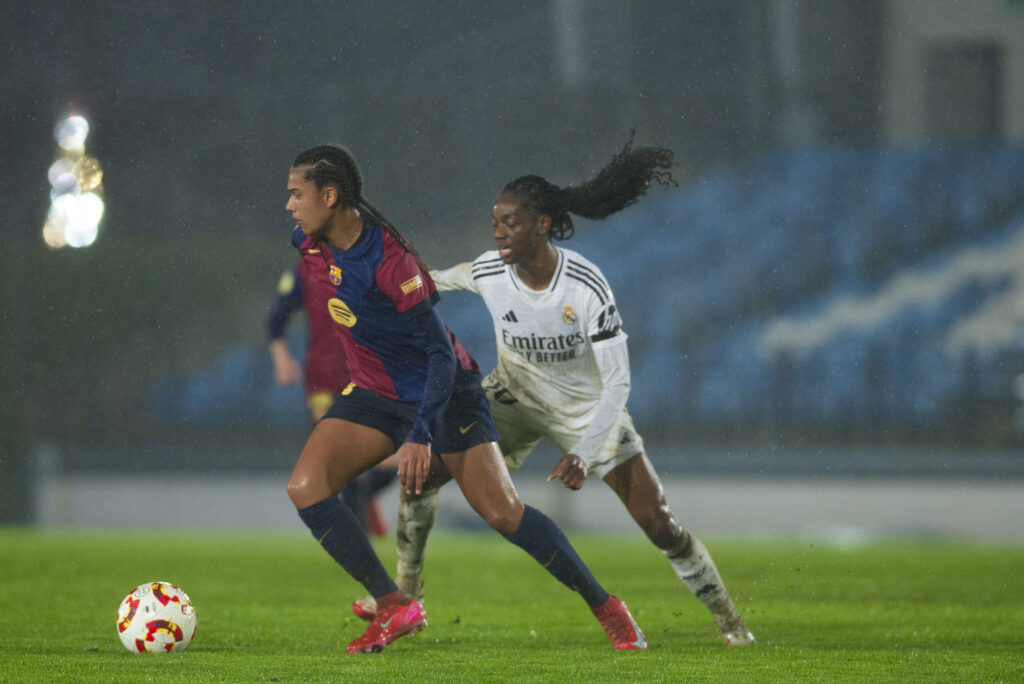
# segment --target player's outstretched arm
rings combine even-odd
[[[474,280],[472,276],[472,262],[465,262],[447,269],[439,270],[431,269],[429,273],[439,291],[467,290],[477,292]]]

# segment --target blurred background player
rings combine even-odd
[[[350,382],[343,349],[334,339],[330,326],[334,324],[327,312],[326,302],[315,306],[311,289],[305,286],[306,268],[300,258],[291,270],[282,274],[277,290],[278,295],[268,317],[269,351],[273,362],[275,381],[280,386],[289,386],[303,382],[307,406],[313,425],[321,419],[336,398]],[[396,478],[397,467],[390,459],[347,484],[341,495],[342,499],[357,517],[368,532],[379,538],[388,534],[388,524],[376,496]],[[287,325],[298,310],[304,310],[308,322],[306,351],[304,368],[291,352],[285,337]]]
[[[583,597],[617,650],[641,650],[647,643],[624,603],[604,590],[552,520],[519,499],[495,441],[496,435],[477,365],[446,328],[434,306],[440,296],[415,250],[362,194],[362,176],[350,152],[338,146],[322,144],[298,155],[288,174],[288,209],[296,224],[291,240],[309,269],[307,287],[314,292],[314,302],[327,302],[336,339],[345,348],[350,381],[312,431],[289,478],[287,491],[300,516],[325,551],[375,598],[376,614],[364,634],[348,645],[348,653],[372,652],[426,625],[426,614],[421,605],[399,589],[384,568],[354,516],[336,498],[337,491],[361,473],[395,452],[404,491],[420,494],[434,459],[439,458],[458,484],[467,502],[490,526],[541,564],[551,575]]]
[[[518,468],[543,436],[553,441],[564,453],[547,478],[561,480],[567,489],[580,490],[588,476],[597,475],[612,489],[653,544],[667,557],[678,578],[710,609],[726,646],[751,645],[755,640],[734,606],[706,547],[677,521],[667,505],[661,483],[626,407],[631,382],[626,337],[610,287],[598,267],[574,251],[553,245],[552,240],[566,240],[575,232],[570,214],[599,220],[637,202],[653,180],[665,185],[674,183],[669,171],[673,163],[671,149],[632,146],[632,140],[591,180],[563,189],[538,176],[522,176],[505,185],[492,210],[493,237],[497,247],[471,262],[431,274],[440,290],[469,290],[481,294],[493,319],[498,355],[497,367],[483,382],[500,437],[499,446],[510,469]],[[398,527],[398,574],[403,590],[422,599],[421,574],[426,541],[436,513],[437,497],[430,491],[417,498],[402,491]],[[373,614],[373,603],[362,598],[353,604],[353,611],[364,618]]]

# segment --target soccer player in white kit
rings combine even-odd
[[[708,551],[698,538],[681,526],[668,507],[661,484],[626,407],[631,382],[625,334],[611,289],[599,268],[577,252],[552,244],[573,234],[572,214],[599,220],[636,202],[653,180],[671,184],[672,152],[664,148],[632,147],[632,140],[592,180],[562,189],[538,176],[523,176],[506,185],[492,209],[495,246],[472,262],[430,273],[439,290],[469,290],[482,295],[494,323],[498,365],[483,383],[501,439],[499,445],[509,469],[518,469],[543,436],[555,442],[564,454],[549,475],[574,491],[580,489],[589,475],[599,477],[615,492],[639,526],[668,559],[678,577],[710,610],[727,646],[751,645],[755,640],[731,600]],[[402,491],[398,525],[398,585],[412,597],[423,597],[421,573],[426,540],[436,512],[437,489],[417,495]],[[372,617],[374,606],[362,598],[352,608],[361,617]]]

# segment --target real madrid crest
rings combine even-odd
[[[576,314],[572,306],[566,306],[561,317],[563,322],[568,325],[572,325],[576,323],[578,319]]]
[[[336,286],[340,286],[342,279],[342,272],[339,266],[335,265],[330,265],[329,270],[329,278],[331,283]]]

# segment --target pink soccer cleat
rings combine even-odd
[[[421,605],[415,601],[408,603],[379,608],[376,615],[362,636],[350,643],[347,648],[349,654],[379,652],[387,645],[402,636],[419,632],[427,623],[427,616]]]
[[[642,650],[647,648],[646,641],[640,629],[630,613],[625,603],[616,597],[609,595],[608,600],[593,611],[594,615],[598,619],[616,650]]]

